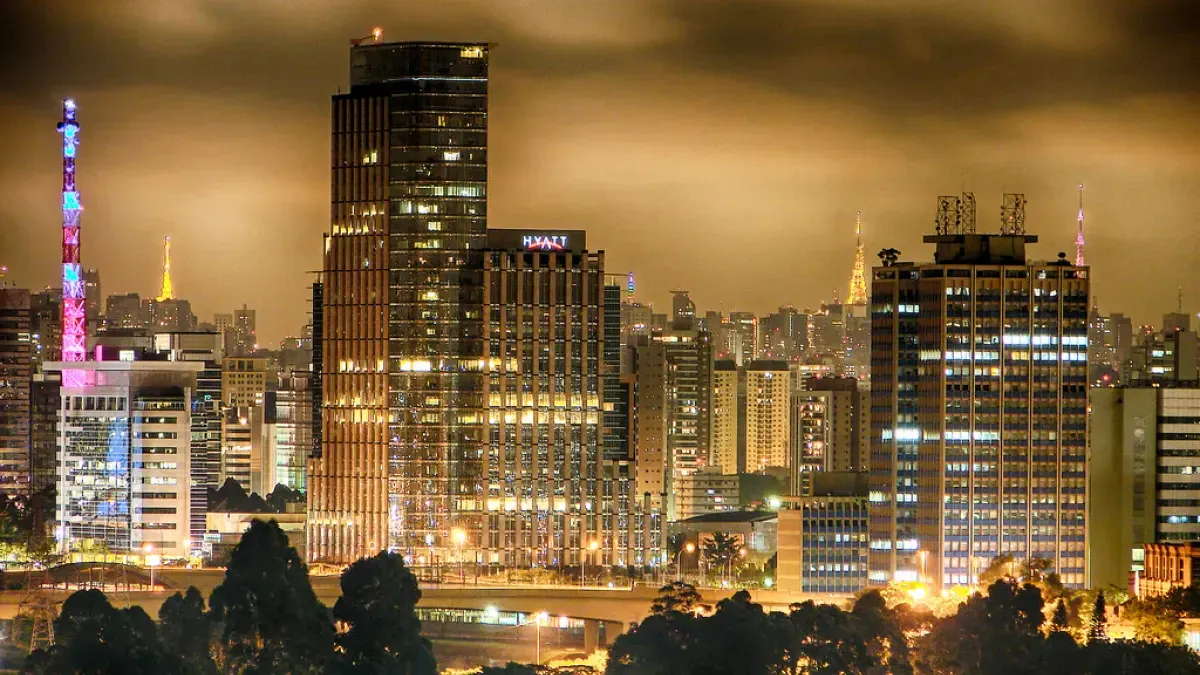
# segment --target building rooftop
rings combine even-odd
[[[777,519],[778,515],[775,511],[727,511],[704,514],[678,521],[678,524],[728,523],[748,523],[763,522]]]

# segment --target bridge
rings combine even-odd
[[[592,651],[650,614],[651,603],[658,594],[655,586],[640,586],[628,588],[516,585],[476,584],[423,584],[419,609],[461,610],[481,613],[514,612],[533,617],[543,612],[552,618],[564,617],[584,621],[585,645]],[[180,569],[162,569],[157,571],[155,581],[170,590],[118,590],[106,593],[116,607],[140,606],[152,617],[156,617],[163,602],[176,592],[195,586],[206,599],[224,579],[224,571],[219,569],[184,570]],[[819,594],[796,594],[760,589],[751,591],[753,601],[763,605],[766,611],[786,611],[790,604],[809,600],[824,604],[843,604],[850,599],[847,595]],[[340,595],[340,581],[337,575],[315,575],[310,577],[316,595],[327,607],[332,607]],[[10,619],[15,616],[27,591],[0,591],[0,619]],[[714,604],[736,592],[728,589],[699,589],[705,604]],[[143,570],[136,570],[125,580],[134,587],[146,583]],[[74,590],[47,590],[54,600],[61,602]]]

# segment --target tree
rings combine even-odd
[[[1004,578],[1012,575],[1012,566],[1015,560],[1013,556],[1009,554],[1004,554],[993,557],[990,561],[988,565],[978,576],[978,586],[981,588],[988,588],[998,581]]]
[[[317,599],[310,583],[306,567],[275,521],[265,522],[255,519],[232,552],[223,583],[215,588],[210,598],[211,620],[219,626],[220,665],[225,673],[323,673],[332,655],[334,629],[329,611]]]
[[[1060,598],[1056,604],[1052,619],[1052,626],[1054,631],[1063,631],[1067,630],[1069,623],[1069,619],[1066,606],[1063,600]]]
[[[724,532],[715,532],[709,540],[704,543],[703,552],[705,558],[711,569],[722,570],[727,564],[740,559],[741,544],[740,539]]]
[[[182,675],[211,675],[217,673],[216,665],[211,656],[210,643],[213,636],[210,618],[206,612],[204,599],[199,590],[190,586],[185,594],[176,593],[165,601],[159,611],[159,625],[160,639],[166,652],[175,663],[178,672]]]
[[[1104,641],[1107,639],[1106,630],[1106,625],[1107,621],[1104,594],[1102,591],[1097,594],[1093,607],[1089,624],[1088,637],[1089,642]]]
[[[429,640],[422,637],[415,607],[421,596],[416,578],[405,565],[402,557],[393,553],[381,552],[374,557],[361,559],[350,566],[341,576],[342,595],[334,606],[334,618],[349,625],[347,631],[338,636],[340,671],[344,673],[415,675],[437,675],[436,663]]]
[[[1034,556],[1021,561],[1019,576],[1025,581],[1030,583],[1039,584],[1045,581],[1049,570],[1053,568],[1053,559],[1042,557]]]
[[[1124,621],[1133,626],[1136,640],[1169,644],[1179,644],[1182,638],[1183,624],[1180,620],[1180,614],[1167,598],[1157,597],[1132,600],[1121,606],[1121,615]]]
[[[675,581],[660,588],[658,597],[654,600],[651,606],[651,612],[655,614],[684,613],[694,613],[701,605],[702,597],[695,587],[685,582]]]
[[[54,622],[56,643],[47,651],[39,651],[26,666],[27,672],[52,674],[67,673],[86,675],[117,673],[132,675],[165,673],[167,662],[157,640],[155,624],[140,607],[119,610],[114,608],[102,592],[93,589],[75,592],[64,602],[60,615]]]

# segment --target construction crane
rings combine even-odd
[[[370,41],[377,43],[381,41],[383,30],[379,27],[375,27],[371,34],[360,38],[352,39],[351,42],[352,46],[359,46],[364,43]]]

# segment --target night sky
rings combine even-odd
[[[589,248],[607,250],[609,271],[637,273],[640,297],[666,310],[671,288],[689,288],[700,309],[767,311],[787,302],[802,308],[848,291],[855,210],[863,210],[869,264],[882,247],[896,247],[910,260],[932,256],[919,237],[932,230],[935,195],[972,190],[979,203],[981,232],[997,229],[1001,192],[1027,193],[1027,229],[1042,238],[1032,253],[1042,259],[1073,250],[1078,182],[1086,183],[1088,258],[1100,307],[1157,323],[1183,285],[1185,309],[1200,309],[1200,2],[1014,0],[990,3],[852,0],[466,1],[349,3],[312,0],[3,1],[0,5],[0,259],[18,284],[38,287],[55,282],[59,257],[60,136],[54,131],[65,96],[79,101],[84,266],[100,268],[104,293],[157,294],[162,235],[172,235],[175,288],[204,320],[245,303],[258,310],[260,343],[297,334],[306,319],[309,272],[321,268],[321,234],[328,226],[329,96],[347,85],[349,40],[382,25],[385,39],[492,41],[489,224],[589,230]]]

